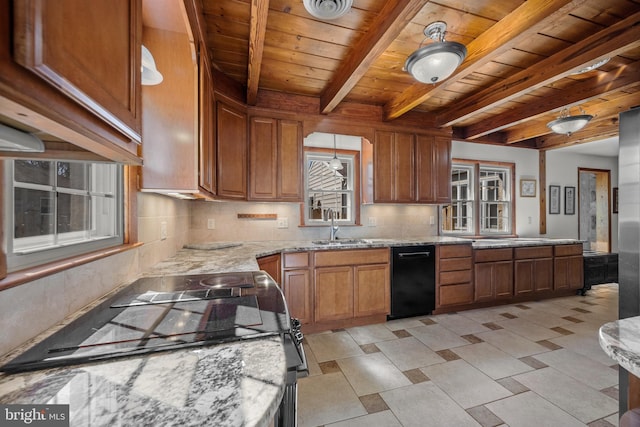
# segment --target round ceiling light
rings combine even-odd
[[[568,108],[563,109],[559,118],[548,123],[547,126],[555,133],[560,134],[564,134],[568,136],[586,126],[593,117],[594,116],[586,114],[580,107],[582,114],[573,116],[570,116]]]
[[[465,58],[467,53],[466,47],[460,43],[444,41],[444,34],[446,30],[446,23],[439,21],[431,24],[425,28],[424,33],[426,37],[431,38],[437,42],[420,48],[414,52],[407,58],[404,69],[410,73],[415,79],[422,83],[430,83],[434,84],[443,80],[450,76],[462,62]]]
[[[345,15],[350,9],[354,0],[303,0],[303,3],[307,11],[313,16],[319,19],[326,20],[332,20]]]

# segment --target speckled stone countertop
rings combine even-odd
[[[266,426],[272,420],[284,392],[286,372],[284,350],[280,338],[264,338],[235,343],[166,352],[105,362],[10,375],[0,374],[0,402],[30,404],[69,403],[71,426],[96,425],[182,425],[186,426],[213,425],[220,427],[251,426]],[[296,251],[387,247],[429,244],[472,244],[477,248],[574,243],[579,241],[550,239],[498,239],[474,240],[451,237],[428,236],[414,239],[369,239],[334,243],[306,241],[273,241],[196,243],[188,245],[172,257],[156,265],[142,276],[219,273],[258,270],[257,257]],[[108,294],[71,318],[0,359],[2,364],[103,300]]]
[[[283,394],[286,369],[284,351],[279,337],[222,345],[156,353],[148,356],[119,359],[107,362],[44,370],[7,376],[0,379],[0,402],[18,404],[69,404],[70,426],[134,426],[267,426],[273,417]]]
[[[635,376],[640,377],[640,316],[636,316],[607,323],[600,328],[599,333],[599,342],[605,353],[617,362],[624,368]]]

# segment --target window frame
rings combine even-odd
[[[343,191],[351,195],[350,208],[352,220],[335,218],[335,224],[342,226],[347,226],[360,225],[360,151],[336,149],[335,152],[336,156],[344,163],[350,163],[353,171],[350,178],[352,189]],[[330,160],[334,155],[335,150],[315,147],[305,147],[303,155],[304,169],[304,177],[303,181],[304,189],[304,199],[301,205],[302,212],[301,219],[302,226],[317,226],[326,227],[328,222],[321,219],[315,219],[309,218],[309,203],[310,199],[308,175],[309,177],[309,157],[313,156],[322,159]]]
[[[130,198],[128,189],[130,185],[129,180],[131,175],[124,165],[116,163],[96,160],[86,160],[51,158],[18,158],[4,160],[2,175],[3,199],[4,207],[2,214],[3,219],[2,230],[5,236],[6,244],[4,255],[8,273],[13,273],[55,263],[59,263],[71,258],[86,256],[95,252],[124,245],[130,232],[126,227],[129,222],[125,215],[130,213],[126,207]],[[115,217],[115,234],[107,237],[84,238],[80,241],[62,241],[53,246],[37,249],[27,249],[14,253],[14,188],[14,160],[29,160],[59,162],[78,162],[88,164],[108,163],[116,165],[117,169],[115,179],[115,193],[113,197],[115,201],[114,213]],[[54,195],[58,192],[56,186],[33,184],[20,184],[19,188],[39,188],[45,191],[51,191]],[[78,190],[70,190],[63,186],[63,194],[79,194]],[[90,198],[95,195],[89,187],[83,194]],[[86,233],[86,231],[66,233],[64,237]],[[87,180],[92,175],[91,168],[87,168],[86,173]],[[93,216],[95,211],[91,210],[89,216]],[[39,238],[34,236],[35,240]]]
[[[439,218],[440,220],[439,231],[441,235],[472,237],[510,237],[515,235],[516,213],[515,163],[480,160],[460,159],[452,159],[452,171],[458,167],[462,169],[473,170],[472,187],[468,192],[470,198],[466,199],[471,204],[472,208],[471,228],[469,231],[443,230],[444,220],[443,210],[454,203],[453,196],[453,180],[452,183],[452,202],[441,206],[439,210]],[[508,206],[508,230],[504,231],[492,231],[483,228],[483,223],[485,216],[483,211],[490,202],[482,201],[482,191],[480,171],[487,169],[504,169],[509,175],[506,182],[509,188],[506,190],[509,199],[502,202]]]

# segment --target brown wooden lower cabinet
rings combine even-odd
[[[554,247],[554,290],[561,290],[580,289],[584,286],[583,255],[583,248],[582,244],[575,244],[571,245],[559,245]]]
[[[271,255],[258,258],[257,260],[260,270],[267,272],[280,286],[281,282],[281,256],[278,252],[278,254]]]
[[[528,247],[514,248],[515,292],[515,296],[532,295],[538,292],[549,291],[553,289],[553,246],[541,246],[539,247]]]
[[[282,281],[281,285],[289,310],[291,316],[299,319],[302,325],[307,325],[313,323],[311,283],[311,276],[309,258],[309,252],[296,252],[282,254]]]
[[[440,308],[473,303],[474,298],[473,275],[472,264],[472,249],[470,244],[468,245],[441,245],[436,248],[437,255],[436,284],[437,288],[436,297],[436,311]]]
[[[474,301],[478,302],[509,298],[513,297],[513,264],[512,257],[513,252],[512,248],[501,248],[499,249],[490,249],[474,250]]]

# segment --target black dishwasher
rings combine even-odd
[[[416,246],[392,247],[391,274],[391,312],[387,319],[393,319],[430,314],[435,308],[435,245],[418,245]]]

